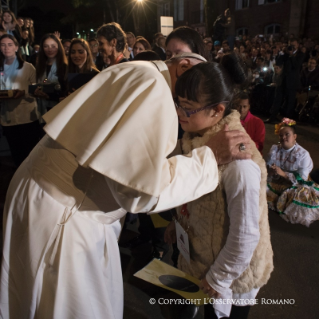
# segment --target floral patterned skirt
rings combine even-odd
[[[290,188],[287,184],[273,183],[269,183],[267,189],[267,199],[269,208],[279,213],[283,219],[294,224],[299,223],[308,227],[309,227],[312,222],[319,219],[319,185],[313,182],[306,182],[302,180],[298,180],[298,184],[293,186],[290,183]]]

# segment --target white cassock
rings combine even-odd
[[[122,63],[103,71],[85,86],[70,96],[45,115],[47,135],[43,138],[15,173],[8,190],[4,212],[4,245],[1,274],[0,317],[15,319],[33,318],[46,319],[93,319],[97,318],[120,319],[123,315],[123,286],[120,259],[117,241],[121,228],[119,220],[127,211],[136,212],[162,211],[195,199],[214,190],[218,182],[218,171],[214,155],[206,145],[185,156],[167,157],[175,147],[177,138],[177,117],[170,90],[170,78],[166,65],[162,62],[138,62]]]

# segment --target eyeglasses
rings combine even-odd
[[[89,46],[92,48],[98,47],[98,44],[94,44]]]
[[[228,101],[223,101],[213,104],[209,105],[199,108],[198,108],[194,110],[187,110],[180,105],[179,102],[180,101],[174,101],[176,109],[176,110],[180,109],[182,113],[182,115],[188,117],[188,118],[193,114],[197,113],[206,109],[209,109],[213,107],[218,105],[219,104],[224,103],[228,104],[230,102]]]

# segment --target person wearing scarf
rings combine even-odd
[[[1,274],[0,306],[3,317],[22,318],[27,314],[31,318],[98,318],[121,319],[123,315],[123,285],[119,252],[117,241],[121,230],[120,220],[129,211],[133,213],[163,211],[212,191],[218,184],[218,164],[226,163],[235,158],[251,158],[248,152],[240,151],[239,147],[243,142],[249,152],[249,140],[246,133],[224,129],[202,147],[191,152],[186,156],[181,155],[166,159],[177,144],[178,121],[173,99],[176,78],[193,66],[206,60],[202,56],[190,53],[186,55],[181,54],[165,64],[161,61],[151,62],[139,61],[115,65],[96,75],[92,80],[69,96],[44,115],[46,134],[16,173],[9,186],[4,212],[4,244]]]
[[[18,167],[30,153],[34,146],[38,143],[40,135],[39,117],[36,100],[28,94],[28,86],[35,82],[35,68],[30,64],[24,61],[21,56],[17,40],[12,35],[6,34],[0,38],[1,59],[0,72],[0,80],[1,90],[13,90],[13,97],[4,99],[2,97],[0,110],[1,114],[1,124],[9,145],[14,164]]]

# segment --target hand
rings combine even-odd
[[[164,234],[164,241],[169,244],[172,244],[176,242],[176,232],[175,221],[171,221],[169,225],[167,227]]]
[[[276,175],[286,178],[287,178],[286,173],[279,167],[274,164],[272,166],[273,171],[274,169],[275,175]]]
[[[13,95],[13,99],[18,99],[24,96],[25,95],[25,91],[23,90],[16,90],[16,92],[14,96]]]
[[[241,159],[250,159],[251,157],[250,151],[251,147],[250,143],[250,139],[247,133],[236,130],[230,132],[227,123],[223,129],[217,134],[210,139],[206,144],[209,148],[210,147],[214,154],[218,165],[226,164],[234,160]],[[244,151],[240,151],[239,147],[242,142],[245,146],[246,150]]]
[[[60,32],[59,31],[55,31],[54,34],[59,40],[60,38]]]
[[[34,96],[41,98],[48,99],[49,99],[49,96],[45,93],[43,92],[41,87],[38,87],[34,92]]]
[[[208,295],[211,298],[216,298],[214,299],[220,298],[220,294],[209,285],[205,277],[201,280],[200,287],[204,293]]]

